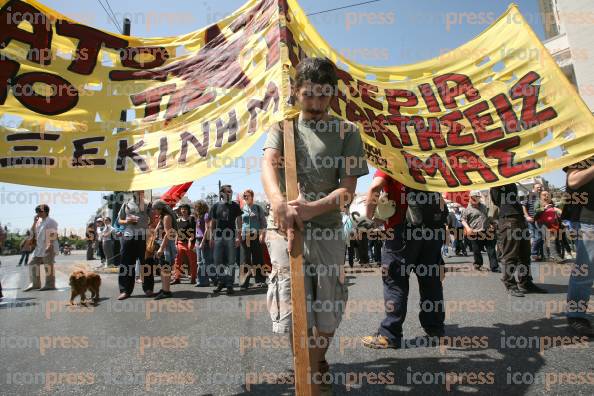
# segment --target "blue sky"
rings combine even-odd
[[[490,22],[504,12],[509,3],[499,0],[384,0],[379,2],[311,17],[311,22],[333,47],[359,63],[377,66],[408,64],[434,57],[467,42],[487,27]],[[172,2],[152,0],[109,0],[120,25],[124,16],[132,19],[132,35],[145,37],[172,36],[192,31],[210,24],[232,12],[243,4],[244,0],[179,0]],[[102,192],[67,191],[0,183],[0,222],[14,229],[22,229],[30,226],[37,197],[44,195],[51,198],[52,216],[64,227],[80,230],[86,221],[101,204]],[[235,191],[251,188],[258,193],[262,192],[259,173],[245,174],[245,169],[223,168],[218,172],[195,182],[189,193],[193,201],[217,189],[218,180],[233,185]],[[115,32],[115,27],[96,0],[44,0],[44,4],[72,18],[97,28]],[[541,39],[543,35],[542,19],[537,0],[517,0],[516,3]],[[363,0],[299,0],[307,14],[360,2]],[[562,172],[545,176],[557,186],[564,183]],[[392,12],[394,23],[372,23],[381,15],[388,16]],[[246,155],[259,155],[263,142],[259,142]],[[364,190],[370,179],[366,177],[360,181],[358,190]]]

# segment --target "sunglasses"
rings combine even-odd
[[[243,198],[246,199],[250,198],[252,196],[250,195],[243,195]]]

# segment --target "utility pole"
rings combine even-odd
[[[123,22],[123,35],[128,36],[130,36],[131,30],[131,22],[129,18],[125,18]],[[123,123],[127,121],[127,109],[125,109],[121,111],[121,115],[120,119]]]
[[[112,197],[113,197],[112,204],[112,211],[111,215],[113,223],[116,224],[117,218],[124,199],[123,193],[119,191],[114,191]],[[130,36],[131,30],[131,22],[129,18],[125,18],[123,22],[123,35]],[[121,111],[120,122],[127,122],[127,108]],[[118,128],[118,133],[124,130],[124,128]]]
[[[125,18],[123,22],[123,34],[127,36],[130,36],[131,28],[131,22],[129,18]]]

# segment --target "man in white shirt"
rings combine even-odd
[[[47,290],[55,290],[55,277],[54,266],[56,253],[59,249],[58,238],[58,223],[53,219],[49,217],[49,213],[50,209],[48,205],[42,204],[35,208],[36,215],[31,230],[35,236],[36,242],[33,259],[30,263],[30,285],[23,290],[30,291],[34,289]],[[44,265],[46,277],[44,287],[41,286],[40,264]]]

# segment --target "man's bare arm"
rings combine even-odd
[[[373,179],[367,194],[366,205],[366,218],[372,219],[376,209],[378,201],[381,191],[386,183],[384,178],[380,177],[376,177]]]
[[[262,167],[262,174],[261,179],[265,193],[270,202],[275,224],[278,226],[280,231],[284,233],[288,230],[293,228],[296,223],[299,228],[303,227],[301,219],[297,216],[297,212],[287,205],[286,198],[280,189],[279,184],[280,179],[278,174],[282,161],[281,153],[278,149],[269,148],[264,151],[264,155]]]
[[[266,194],[272,206],[280,204],[286,200],[279,187],[279,179],[278,170],[282,162],[281,152],[278,150],[269,148],[264,151],[263,166],[261,180]]]
[[[567,182],[568,186],[572,189],[577,189],[594,180],[594,165],[586,169],[569,169],[567,173]]]

